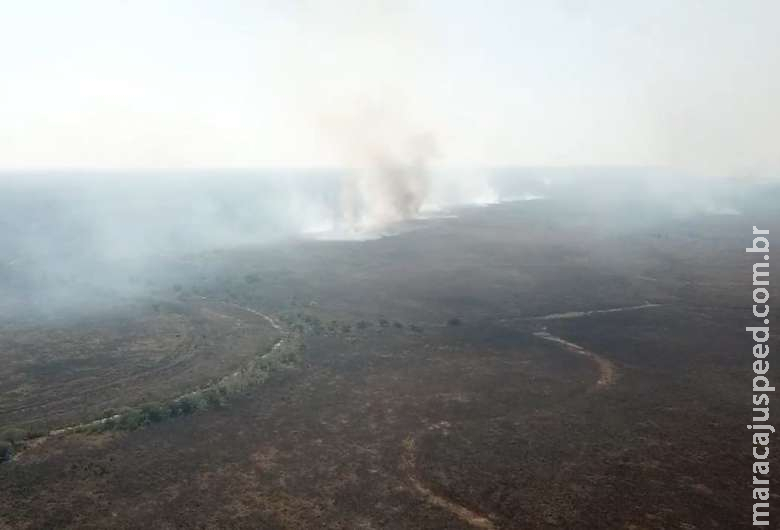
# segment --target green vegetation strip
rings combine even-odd
[[[88,422],[49,431],[12,428],[0,433],[0,462],[9,460],[31,441],[36,439],[73,433],[97,433],[115,431],[130,431],[178,417],[186,416],[204,410],[222,407],[233,397],[244,394],[252,387],[263,383],[275,373],[292,369],[299,366],[304,349],[304,334],[327,334],[350,335],[354,332],[385,329],[408,330],[414,333],[423,333],[423,327],[417,324],[399,322],[380,317],[376,322],[361,320],[356,322],[332,320],[326,324],[316,316],[301,312],[290,312],[279,317],[292,330],[286,333],[268,350],[258,353],[254,359],[240,370],[226,376],[217,382],[184,394],[165,402],[148,402],[136,406],[106,411],[101,418]],[[450,318],[444,325],[448,327],[460,326],[462,322],[457,318]],[[273,323],[268,316],[249,310],[254,313],[259,314]]]
[[[116,412],[108,411],[103,419],[69,428],[74,432],[102,432],[116,430],[133,430],[143,426],[164,421],[168,419],[192,414],[198,411],[222,406],[232,397],[243,394],[253,386],[264,383],[274,373],[294,368],[299,364],[304,347],[302,338],[296,334],[286,334],[267,352],[260,355],[241,370],[224,377],[218,382],[198,390],[187,393],[165,403],[146,403],[136,407],[126,408]]]
[[[221,407],[233,397],[244,394],[252,387],[263,383],[276,373],[293,369],[299,365],[304,351],[304,342],[301,333],[285,333],[269,350],[260,353],[248,364],[241,369],[224,377],[217,382],[187,393],[165,402],[151,402],[132,407],[125,407],[117,411],[111,410],[105,412],[102,418],[88,422],[47,432],[43,432],[13,428],[0,433],[0,462],[9,460],[30,441],[37,438],[75,433],[97,433],[113,431],[130,431],[174,418],[188,415],[204,410]]]

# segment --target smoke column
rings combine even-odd
[[[422,134],[411,137],[398,149],[393,150],[384,145],[375,144],[361,151],[360,162],[343,176],[342,186],[341,207],[346,230],[356,232],[378,230],[390,224],[409,219],[418,214],[430,192],[431,180],[429,165],[431,160],[437,153],[435,140],[431,134]]]

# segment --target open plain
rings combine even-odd
[[[304,350],[294,363],[200,411],[124,429],[51,435],[21,443],[12,459],[0,466],[0,528],[397,528],[436,529],[501,528],[730,529],[750,526],[750,439],[743,428],[750,418],[750,336],[743,331],[750,321],[750,261],[744,254],[752,224],[779,231],[778,189],[769,187],[748,216],[689,212],[669,222],[655,204],[612,202],[585,204],[570,198],[515,202],[458,210],[456,217],[411,222],[395,236],[365,241],[302,240],[191,255],[176,262],[182,285],[155,285],[154,298],[93,319],[91,327],[4,328],[0,336],[3,365],[0,392],[0,422],[9,427],[47,430],[100,417],[103,410],[173,397],[231,373],[289,333],[301,334]],[[283,326],[279,331],[257,314],[270,314]]]

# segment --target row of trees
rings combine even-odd
[[[227,401],[227,392],[225,388],[217,387],[211,387],[201,391],[192,392],[167,403],[150,402],[136,407],[126,407],[116,411],[110,410],[105,412],[102,419],[87,425],[84,430],[91,432],[101,432],[115,430],[133,430],[148,425],[165,421],[171,418],[189,415],[198,411],[222,406]]]
[[[165,421],[169,419],[189,415],[199,411],[221,407],[233,396],[243,393],[253,385],[264,382],[275,372],[293,368],[300,363],[303,346],[302,337],[292,334],[286,336],[274,347],[270,351],[258,352],[258,358],[243,370],[225,377],[220,381],[204,389],[189,393],[165,403],[146,403],[136,407],[126,407],[118,411],[109,410],[104,413],[102,419],[83,426],[83,430],[89,432],[102,432],[116,430],[134,430],[148,425]]]

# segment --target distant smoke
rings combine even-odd
[[[430,192],[431,178],[429,163],[437,153],[435,140],[431,134],[423,134],[412,137],[397,149],[382,145],[371,145],[360,154],[361,162],[343,177],[341,204],[345,228],[352,231],[371,231],[417,216]]]
[[[331,143],[345,170],[341,180],[340,215],[338,231],[343,231],[346,237],[366,235],[380,231],[389,225],[412,218],[419,214],[431,194],[432,178],[431,165],[440,152],[436,137],[429,128],[411,118],[412,114],[406,110],[402,97],[390,105],[384,101],[358,100],[348,106],[336,105],[336,111],[321,114],[318,123],[323,134]]]

